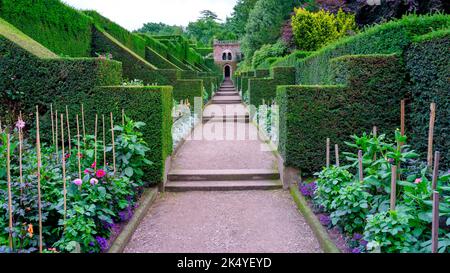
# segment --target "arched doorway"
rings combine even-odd
[[[225,65],[224,70],[224,78],[230,78],[231,76],[231,69],[230,65]]]

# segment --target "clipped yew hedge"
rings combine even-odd
[[[414,15],[406,16],[399,20],[389,22],[370,28],[359,34],[342,39],[323,48],[313,53],[309,56],[297,62],[297,84],[334,84],[330,63],[331,59],[341,56],[359,54],[387,54],[403,52],[416,36],[422,35],[430,32],[434,30],[450,28],[450,16],[442,14],[429,16],[418,16]]]
[[[109,124],[109,113],[112,112],[115,118],[115,124],[121,124],[121,114],[123,108],[125,110],[125,114],[134,120],[147,123],[141,130],[150,150],[147,154],[149,160],[155,163],[146,170],[146,181],[154,184],[163,181],[165,160],[172,152],[172,102],[172,86],[166,86],[127,87],[119,86],[111,86],[109,87],[97,87],[87,94],[88,98],[83,101],[84,105],[86,120],[86,132],[94,133],[95,119],[95,113],[105,115],[108,126]],[[57,105],[56,109],[62,110],[67,102],[63,100],[61,105]],[[74,109],[72,113],[76,113],[79,109]],[[108,134],[107,141],[110,139]]]
[[[295,67],[275,67],[271,69],[271,77],[265,78],[250,78],[248,81],[248,90],[249,94],[250,104],[257,107],[264,102],[269,103],[276,98],[276,91],[278,85],[291,85],[295,84]]]
[[[69,99],[73,101],[73,107],[79,107],[81,102],[90,98],[85,94],[96,86],[105,85],[116,85],[122,82],[122,66],[119,62],[94,58],[41,58],[24,49],[23,44],[18,44],[0,35],[0,78],[0,117],[6,118],[3,122],[11,125],[17,118],[19,109],[26,114],[25,121],[30,124],[34,124],[34,119],[28,115],[35,112],[35,106],[38,104],[42,118],[42,138],[51,137],[49,108],[51,103],[63,99]]]
[[[326,138],[330,138],[332,142],[340,145],[349,140],[349,135],[370,132],[375,125],[380,129],[378,131],[387,133],[392,132],[399,127],[400,113],[400,100],[405,97],[406,92],[405,83],[405,73],[399,55],[358,55],[354,56],[342,56],[331,61],[334,82],[340,83],[334,86],[280,86],[277,90],[277,102],[280,107],[280,141],[279,150],[285,160],[286,165],[301,169],[305,174],[311,174],[318,170],[325,165],[325,148]]]
[[[23,32],[55,53],[61,56],[80,57],[86,57],[90,56],[91,43],[92,37],[91,33],[92,21],[89,17],[57,0],[0,0],[0,17],[12,24]]]
[[[185,100],[187,99],[192,106],[194,105],[195,97],[199,97],[202,98],[203,96],[203,80],[195,79],[184,79],[176,81],[176,82],[173,87],[174,87],[173,97],[176,101]]]
[[[409,129],[410,127],[412,141],[415,149],[426,155],[428,145],[428,138],[430,105],[431,101],[436,103],[436,119],[434,135],[434,148],[441,152],[441,162],[443,169],[450,168],[450,64],[449,60],[450,52],[450,29],[430,33],[422,37],[418,37],[412,45],[405,51],[406,66],[410,76],[411,82],[409,89],[411,95],[410,108],[407,123]]]

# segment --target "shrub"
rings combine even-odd
[[[415,144],[415,148],[422,153],[426,153],[428,145],[427,141],[428,137],[430,105],[431,101],[436,103],[436,121],[434,135],[434,148],[442,153],[441,162],[443,168],[450,168],[450,126],[450,83],[449,78],[450,64],[447,59],[450,53],[450,32],[448,29],[431,33],[422,37],[418,37],[405,52],[406,67],[411,79],[409,90],[411,94],[411,102],[409,111],[410,117],[409,127],[411,130],[411,139]]]
[[[191,105],[194,105],[195,99],[197,97],[202,98],[203,96],[203,80],[196,80],[189,79],[185,80],[178,80],[174,85],[174,89],[173,96],[176,101],[185,100],[187,99]]]
[[[377,248],[383,252],[393,253],[398,252],[413,252],[416,250],[414,246],[417,241],[411,233],[410,221],[413,217],[400,211],[386,211],[372,215],[367,216],[367,224],[364,231],[365,239],[368,243],[367,247],[369,251],[375,251]]]
[[[254,53],[252,61],[252,65],[254,69],[258,68],[264,61],[270,57],[280,57],[285,55],[288,51],[288,49],[285,43],[281,41],[278,41],[278,42],[272,45],[268,44],[264,45],[258,50]]]
[[[315,203],[320,205],[325,211],[330,212],[332,209],[332,203],[335,198],[339,195],[340,189],[351,182],[353,175],[346,170],[335,166],[331,166],[331,167],[323,169],[320,173],[315,173],[318,175],[318,179],[316,182],[317,186],[314,199]]]
[[[321,10],[317,12],[310,12],[303,8],[295,9],[295,14],[292,18],[292,24],[295,40],[297,45],[300,50],[312,51],[316,50],[329,43],[352,32],[356,31],[355,19],[353,15],[345,13],[341,10],[335,15],[324,10]]]
[[[339,194],[331,201],[331,208],[332,212],[330,215],[332,224],[341,226],[347,234],[352,234],[356,232],[358,233],[364,231],[366,217],[370,209],[370,205],[372,200],[372,195],[367,192],[363,183],[356,180],[344,186],[339,190]]]

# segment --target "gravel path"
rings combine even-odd
[[[288,192],[280,190],[274,191],[205,192],[167,193],[161,195],[149,211],[132,237],[124,252],[131,253],[152,253],[156,252],[169,253],[252,253],[278,253],[321,252],[320,246],[311,229],[298,211]]]

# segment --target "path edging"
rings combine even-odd
[[[132,236],[134,232],[148,211],[148,210],[155,200],[158,194],[158,187],[153,187],[145,190],[143,194],[140,199],[138,208],[135,211],[133,217],[129,221],[124,227],[118,236],[112,244],[110,250],[109,248],[108,253],[122,253]]]
[[[308,224],[311,228],[316,236],[322,249],[326,253],[341,253],[341,252],[329,236],[327,232],[310,208],[305,198],[294,185],[290,187],[290,192],[300,212],[301,212]]]

